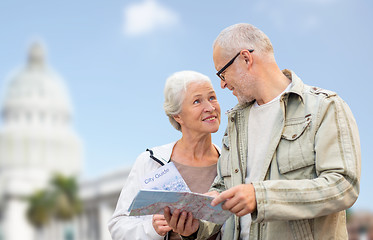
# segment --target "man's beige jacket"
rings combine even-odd
[[[250,231],[250,240],[261,239],[265,240],[318,239],[347,239],[346,220],[345,210],[353,205],[359,194],[360,167],[361,161],[360,143],[357,125],[352,113],[346,103],[333,92],[306,85],[292,72],[284,69],[284,73],[292,82],[291,89],[280,97],[280,101],[282,110],[273,129],[273,133],[265,159],[263,169],[258,169],[261,173],[260,181],[253,182],[257,204],[257,209],[252,215],[252,223]],[[222,153],[218,163],[218,175],[213,184],[211,190],[223,191],[233,186],[244,183],[246,175],[246,163],[248,148],[247,140],[250,103],[244,106],[238,105],[228,113],[228,125],[223,141]],[[228,240],[240,239],[239,217],[233,216],[227,220],[224,228],[223,239]],[[199,239],[206,239],[220,227],[211,223],[201,222],[197,237]]]

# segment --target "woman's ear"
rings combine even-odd
[[[175,114],[177,115],[173,115],[174,120],[180,124],[182,123],[182,120],[179,114]]]

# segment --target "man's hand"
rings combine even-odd
[[[240,217],[252,212],[255,211],[257,205],[256,203],[255,190],[252,184],[242,184],[233,187],[223,192],[214,199],[211,203],[212,206],[215,206],[224,201],[226,202],[222,206],[223,210],[228,210],[235,214],[235,215]]]
[[[168,232],[172,230],[167,223],[166,219],[165,219],[164,215],[156,214],[154,216],[153,214],[152,223],[153,227],[157,233],[161,236],[165,236],[167,233]]]
[[[183,236],[189,236],[196,232],[197,231],[199,227],[199,223],[198,219],[194,219],[191,212],[188,213],[184,211],[180,213],[180,210],[176,209],[171,215],[169,207],[164,208],[164,215],[166,220],[168,224],[172,229],[175,232]]]

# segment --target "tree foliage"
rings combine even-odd
[[[76,215],[80,213],[82,208],[82,203],[78,196],[78,186],[75,177],[66,177],[60,174],[56,174],[51,180],[47,188],[43,190],[40,190],[31,195],[28,200],[29,202],[29,207],[27,211],[27,216],[31,223],[36,227],[41,227],[49,222],[53,218],[61,220],[68,220],[72,218]]]

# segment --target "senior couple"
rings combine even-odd
[[[250,24],[236,24],[223,30],[213,43],[213,59],[222,88],[228,88],[238,98],[238,104],[228,112],[228,125],[222,141],[221,149],[212,143],[211,134],[218,130],[220,122],[220,107],[214,90],[208,77],[200,73],[189,71],[177,72],[167,79],[164,91],[164,109],[172,125],[183,134],[177,142],[153,148],[143,153],[137,158],[119,198],[115,212],[108,225],[113,240],[136,239],[223,239],[227,240],[250,239],[347,239],[346,220],[346,209],[353,205],[359,195],[360,167],[361,158],[359,136],[356,122],[347,104],[334,92],[306,85],[293,71],[285,69],[281,71],[276,63],[272,45],[269,39],[262,31]],[[146,174],[153,171],[169,161],[174,163],[192,192],[205,193],[213,197],[212,206],[222,203],[223,208],[234,213],[223,226],[193,218],[191,213],[176,210],[172,213],[166,207],[163,215],[129,217],[128,207],[141,187],[141,182]]]

